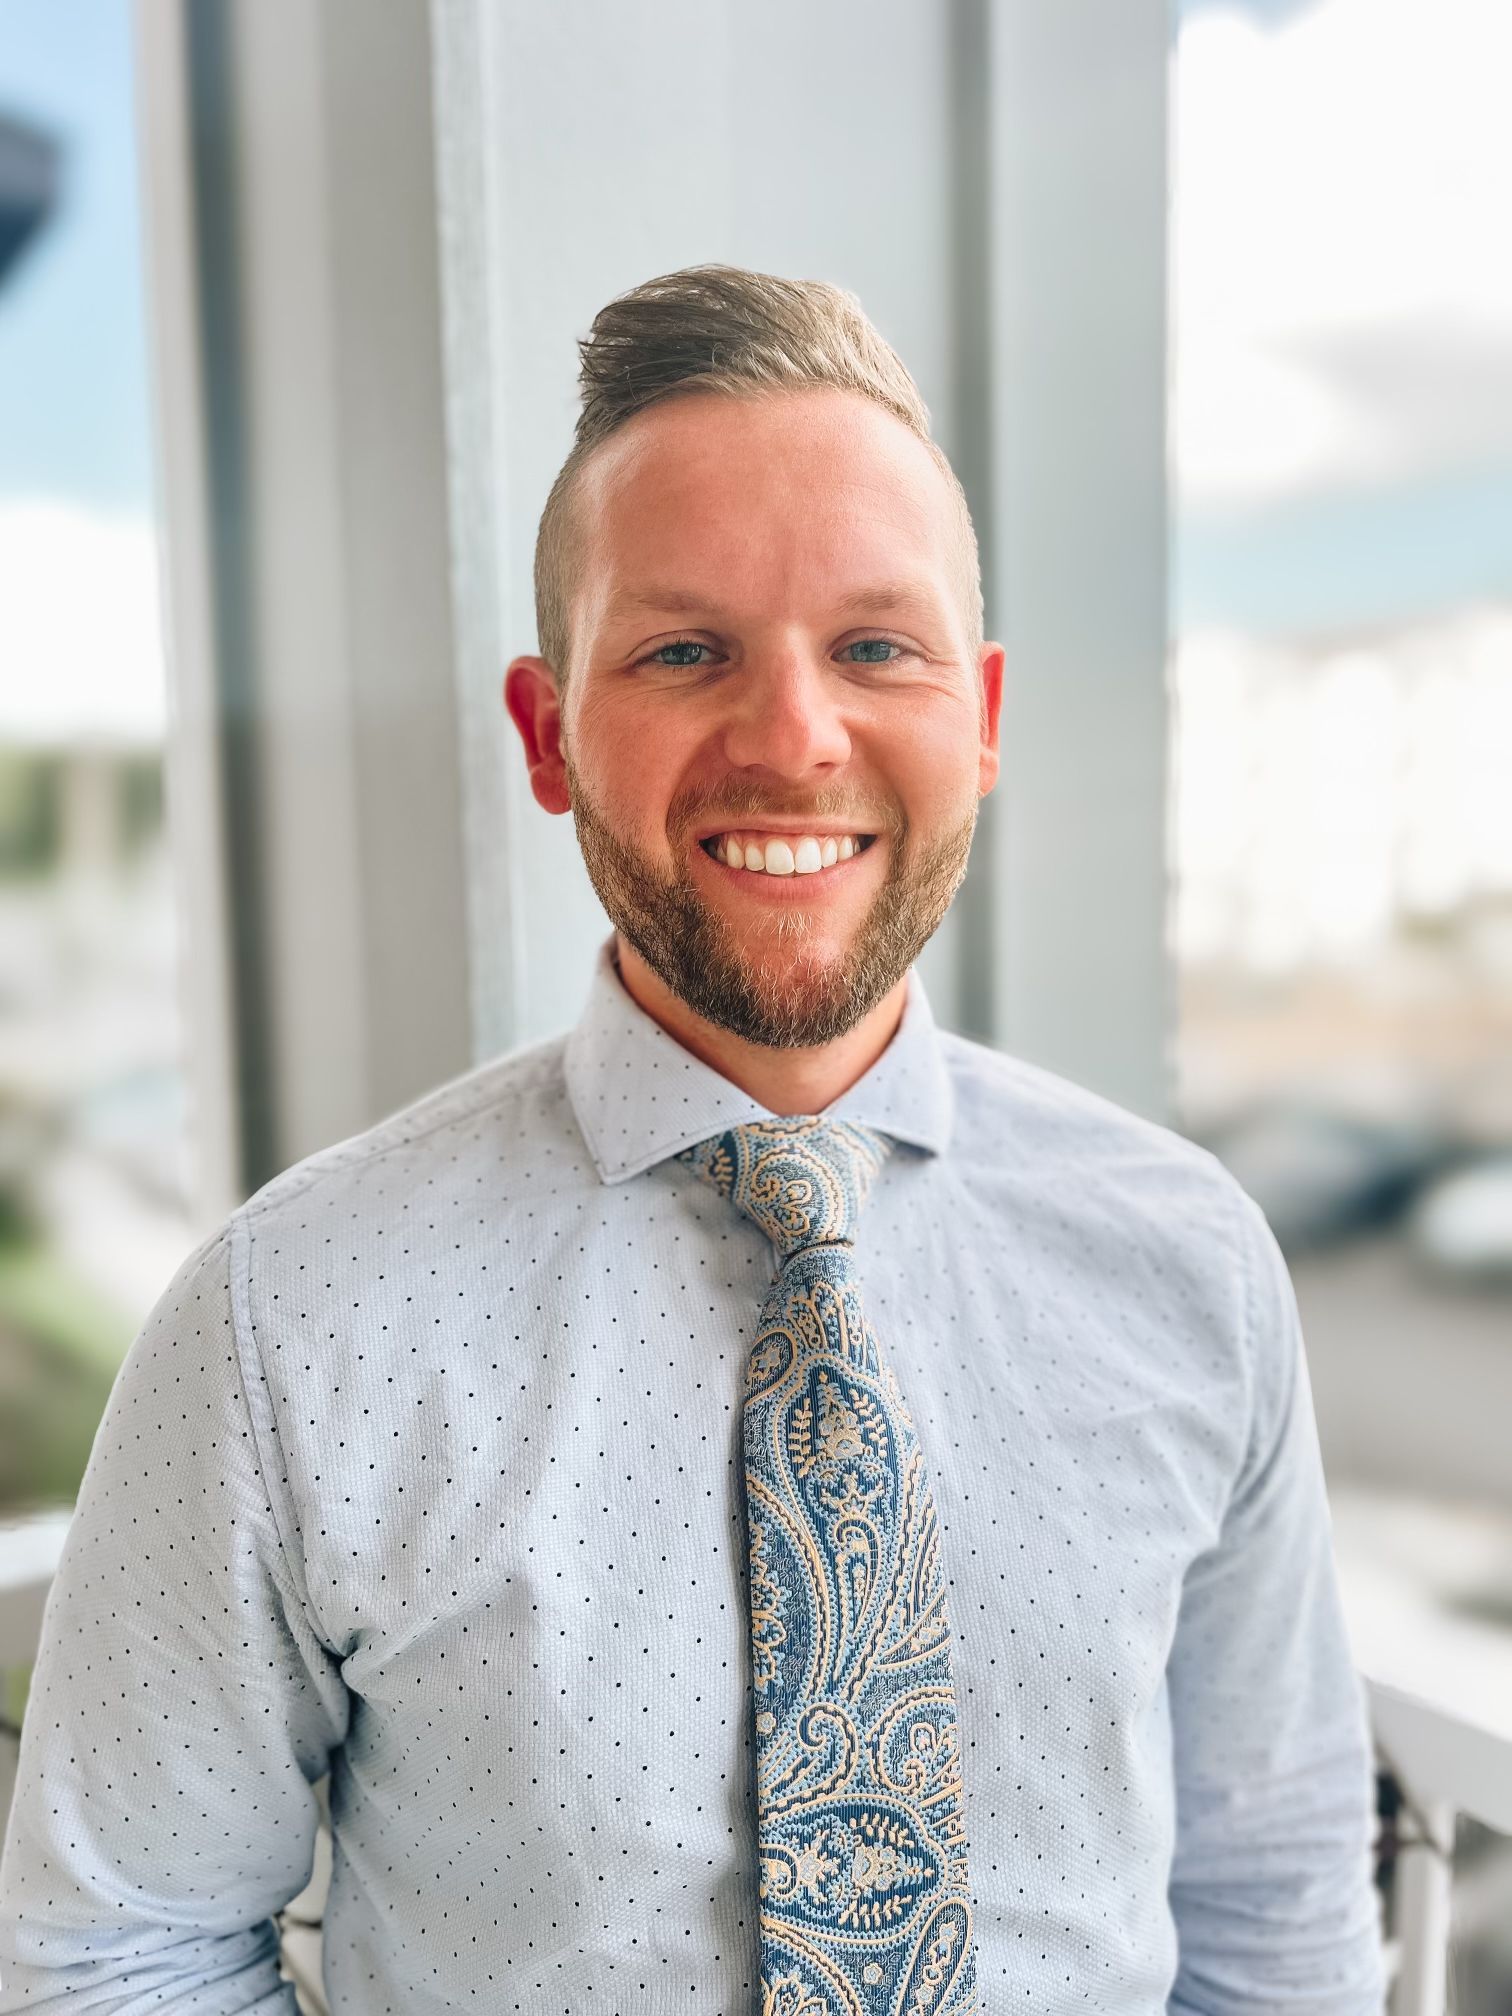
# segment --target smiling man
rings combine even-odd
[[[1061,1077],[938,1029],[914,965],[964,876],[979,800],[996,782],[1004,650],[986,640],[971,517],[908,374],[851,297],[830,286],[712,266],[662,276],[607,305],[584,343],[578,438],[544,508],[535,561],[540,652],[513,661],[504,688],[540,806],[571,818],[611,925],[573,1030],[484,1066],[270,1183],[185,1262],[135,1342],[100,1429],[43,1634],[0,1893],[0,2007],[291,2009],[270,1918],[308,1882],[319,1778],[329,1770],[334,1848],[323,1963],[333,2009],[802,2015],[1380,2016],[1369,1731],[1343,1628],[1301,1331],[1284,1261],[1260,1211],[1207,1151]]]
[[[981,641],[981,602],[970,516],[948,464],[922,433],[922,408],[897,365],[877,358],[895,409],[847,387],[863,360],[838,373],[844,385],[771,385],[707,372],[649,403],[641,376],[628,398],[612,374],[618,350],[608,315],[584,371],[609,379],[546,509],[537,555],[543,656],[522,658],[509,669],[507,701],[526,743],[534,792],[550,812],[572,811],[590,876],[618,932],[619,975],[635,999],[680,1041],[780,1111],[818,1111],[874,1061],[899,1023],[908,967],[937,927],[966,868],[978,800],[995,782],[1004,651]],[[673,280],[644,290],[639,314],[676,301],[679,285],[695,307],[697,282]],[[793,288],[797,312],[818,310]]]

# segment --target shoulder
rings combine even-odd
[[[966,1152],[1078,1175],[1147,1182],[1163,1179],[1210,1188],[1237,1210],[1248,1197],[1216,1155],[1172,1126],[1149,1118],[1088,1087],[1020,1057],[947,1031],[941,1037],[954,1092],[956,1124]]]
[[[952,1159],[963,1182],[1067,1253],[1127,1284],[1147,1277],[1182,1285],[1200,1308],[1238,1333],[1256,1278],[1273,1260],[1269,1227],[1254,1201],[1215,1153],[1177,1130],[1040,1065],[951,1033],[942,1036],[953,1087]]]
[[[1135,1355],[1163,1365],[1187,1394],[1206,1391],[1236,1460],[1245,1443],[1263,1446],[1287,1408],[1301,1346],[1296,1304],[1285,1260],[1263,1210],[1215,1153],[1176,1130],[1041,1066],[952,1034],[944,1037],[956,1101],[951,1153],[959,1183],[992,1225],[1014,1227],[1016,1263],[1049,1294],[1073,1278],[1088,1309],[1117,1311],[1116,1335]]]
[[[468,1160],[521,1161],[521,1154],[561,1127],[566,1107],[562,1058],[566,1037],[560,1034],[491,1059],[433,1088],[364,1129],[301,1158],[264,1184],[232,1216],[232,1224],[255,1235],[270,1223],[368,1191],[389,1172],[401,1183],[420,1186]]]

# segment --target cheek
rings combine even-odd
[[[617,833],[647,843],[664,834],[669,803],[686,770],[687,756],[677,724],[660,709],[653,721],[651,709],[627,696],[621,699],[586,698],[574,725],[573,752],[575,766],[595,806]]]
[[[960,707],[921,706],[891,712],[885,720],[874,723],[869,743],[874,760],[891,782],[912,822],[928,826],[957,816],[963,804],[976,801],[979,776],[979,748],[976,717]]]

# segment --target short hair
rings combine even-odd
[[[981,651],[984,623],[979,549],[965,493],[944,451],[931,439],[928,410],[906,366],[873,325],[854,294],[824,281],[792,279],[725,264],[709,264],[660,275],[616,297],[595,315],[588,338],[579,341],[581,406],[572,447],[552,486],[540,520],[533,563],[539,649],[560,689],[565,688],[571,657],[571,610],[582,552],[573,508],[580,474],[596,447],[648,406],[694,391],[746,396],[804,388],[841,388],[871,398],[922,440],[944,475],[957,507],[961,605],[973,662]]]

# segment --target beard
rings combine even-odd
[[[591,881],[609,919],[666,986],[701,1018],[749,1043],[775,1049],[823,1047],[848,1033],[893,989],[939,926],[965,874],[977,815],[975,802],[965,817],[934,841],[922,841],[905,822],[863,826],[890,841],[888,874],[841,957],[824,959],[812,949],[823,924],[821,912],[794,905],[772,915],[767,948],[754,953],[742,948],[728,921],[709,905],[686,873],[664,874],[614,833],[596,810],[564,749],[564,759],[576,832]],[[686,835],[699,806],[680,797],[669,813],[669,830]],[[810,806],[803,808],[810,817],[847,816],[845,809]],[[741,823],[732,812],[729,831]]]

